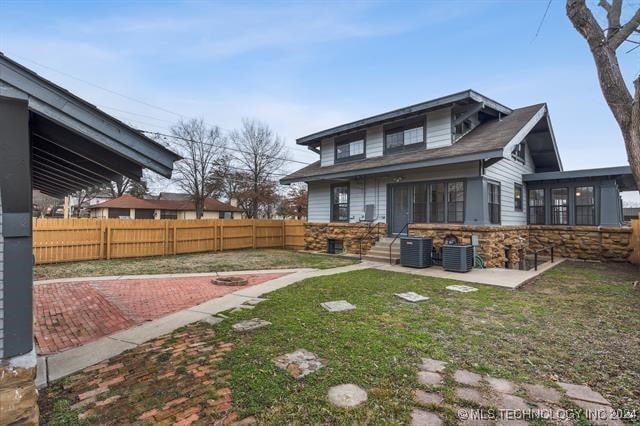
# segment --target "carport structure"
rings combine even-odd
[[[174,164],[180,157],[139,132],[0,53],[0,404],[0,424],[37,422],[37,398],[34,385],[36,359],[33,345],[32,310],[32,248],[31,227],[32,189],[38,189],[47,194],[60,197],[82,188],[110,181],[119,176],[140,179],[144,167],[169,178]]]

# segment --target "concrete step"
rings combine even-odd
[[[367,254],[371,255],[380,256],[384,256],[389,257],[389,250],[388,248],[378,247],[374,247],[368,251]],[[391,251],[391,256],[396,257],[400,257],[400,250],[396,250],[394,247]]]
[[[371,255],[367,254],[362,256],[362,259],[365,260],[383,263],[390,263],[389,260],[388,253],[387,256],[381,256]],[[393,257],[391,262],[394,264],[398,264],[400,259],[398,258]]]

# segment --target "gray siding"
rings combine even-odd
[[[427,113],[427,127],[426,131],[427,149],[452,145],[451,126],[451,108],[445,108]]]
[[[533,161],[527,146],[525,153],[525,164],[511,159],[511,154],[505,154],[505,158],[490,166],[485,169],[484,176],[490,180],[499,182],[501,187],[501,225],[519,225],[527,223],[527,199],[526,188],[522,181],[522,175],[536,172]],[[516,211],[514,207],[514,183],[518,183],[523,185],[523,207],[522,211]]]
[[[334,164],[334,143],[333,138],[324,139],[321,143],[321,155],[320,153],[321,161],[321,166],[329,166]]]
[[[375,157],[383,155],[383,147],[384,139],[383,126],[375,126],[367,129],[366,138],[366,157],[368,158]]]
[[[4,317],[4,310],[3,287],[3,263],[4,259],[3,244],[2,211],[1,193],[0,196],[0,358],[3,358],[4,340],[4,329],[3,325]]]
[[[330,216],[330,184],[323,182],[310,182],[308,185],[308,222],[329,222]]]

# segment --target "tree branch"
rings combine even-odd
[[[608,38],[608,43],[611,48],[615,50],[634,32],[640,28],[640,8],[638,8],[631,19],[625,24],[617,31]]]

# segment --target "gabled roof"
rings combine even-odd
[[[530,127],[546,113],[546,104],[537,104],[513,110],[509,115],[499,120],[490,121],[480,125],[453,144],[445,147],[385,155],[354,162],[343,163],[322,167],[318,161],[281,179],[281,183],[286,184],[302,181],[309,181],[329,179],[336,179],[364,174],[388,172],[484,159],[499,158],[504,157],[504,148],[526,127]]]
[[[409,116],[421,114],[428,111],[457,103],[472,102],[482,103],[485,107],[505,115],[510,114],[513,110],[473,90],[470,89],[406,107],[387,112],[362,119],[308,135],[297,139],[296,143],[300,145],[311,145],[318,144],[321,139],[353,131],[384,122],[409,117]]]
[[[193,201],[185,200],[164,200],[140,199],[127,194],[123,196],[113,199],[91,206],[90,209],[103,208],[155,209],[166,210],[195,211],[195,206]],[[242,212],[239,208],[212,198],[207,198],[205,201],[204,211],[210,211]]]

